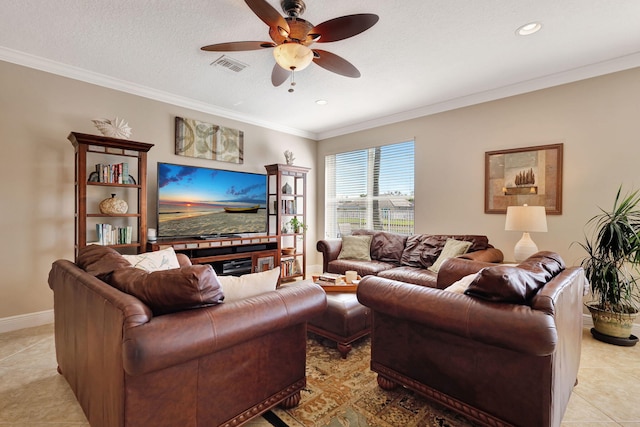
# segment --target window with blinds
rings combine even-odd
[[[414,233],[414,141],[400,143],[325,156],[325,237],[339,237],[350,234],[351,230],[361,229],[378,230],[410,235]]]

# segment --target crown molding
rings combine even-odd
[[[288,127],[261,120],[209,104],[136,84],[15,50],[0,47],[0,60],[119,91],[178,106],[210,114],[317,141],[427,116],[456,109],[561,85],[633,68],[640,66],[640,52],[574,69],[502,87],[497,88],[391,115],[374,118],[342,127],[316,133],[295,128]]]
[[[213,105],[133,83],[40,57],[0,46],[0,60],[50,73],[119,91],[177,106],[202,112],[285,133],[316,140],[317,134],[299,129],[283,126],[270,122],[264,121]]]
[[[450,100],[391,115],[381,117],[318,133],[316,138],[320,141],[330,138],[370,129],[448,111],[535,91],[612,73],[638,67],[640,66],[640,52],[594,64],[502,87],[497,88]]]

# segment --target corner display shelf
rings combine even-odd
[[[307,226],[306,215],[306,179],[309,168],[280,164],[266,165],[268,181],[268,199],[267,203],[268,217],[268,234],[277,236],[280,251],[281,280],[288,281],[306,277],[306,229],[295,230],[290,223],[293,218]]]
[[[133,251],[140,253],[145,252],[147,241],[147,153],[154,145],[145,143],[87,134],[71,132],[68,137],[75,149],[75,254],[77,259],[78,250],[98,240],[96,224],[107,224],[121,228],[132,227],[131,242],[108,245],[120,251]],[[99,182],[95,173],[97,164],[108,165],[126,164],[123,182]],[[113,194],[129,203],[129,208],[126,214],[101,214],[99,208],[100,201]],[[132,162],[127,161],[134,158]]]

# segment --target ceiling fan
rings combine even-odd
[[[306,8],[304,1],[300,0],[281,0],[280,5],[287,16],[283,16],[265,0],[244,0],[256,15],[269,26],[269,35],[274,42],[256,41],[250,41],[228,42],[204,46],[201,50],[222,52],[256,50],[272,48],[276,62],[272,71],[271,79],[273,86],[279,86],[291,76],[291,86],[295,85],[293,78],[293,72],[302,70],[313,62],[329,71],[348,77],[357,78],[361,75],[357,68],[341,57],[328,51],[310,48],[311,44],[339,41],[356,35],[370,28],[378,22],[379,18],[376,14],[356,14],[343,16],[326,21],[316,26],[301,18]],[[289,88],[289,92],[293,92],[293,88]]]

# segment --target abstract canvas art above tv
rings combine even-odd
[[[158,237],[183,237],[224,236],[245,233],[267,233],[267,214],[266,210],[267,196],[266,192],[267,176],[262,174],[166,163],[158,163],[158,209]]]

